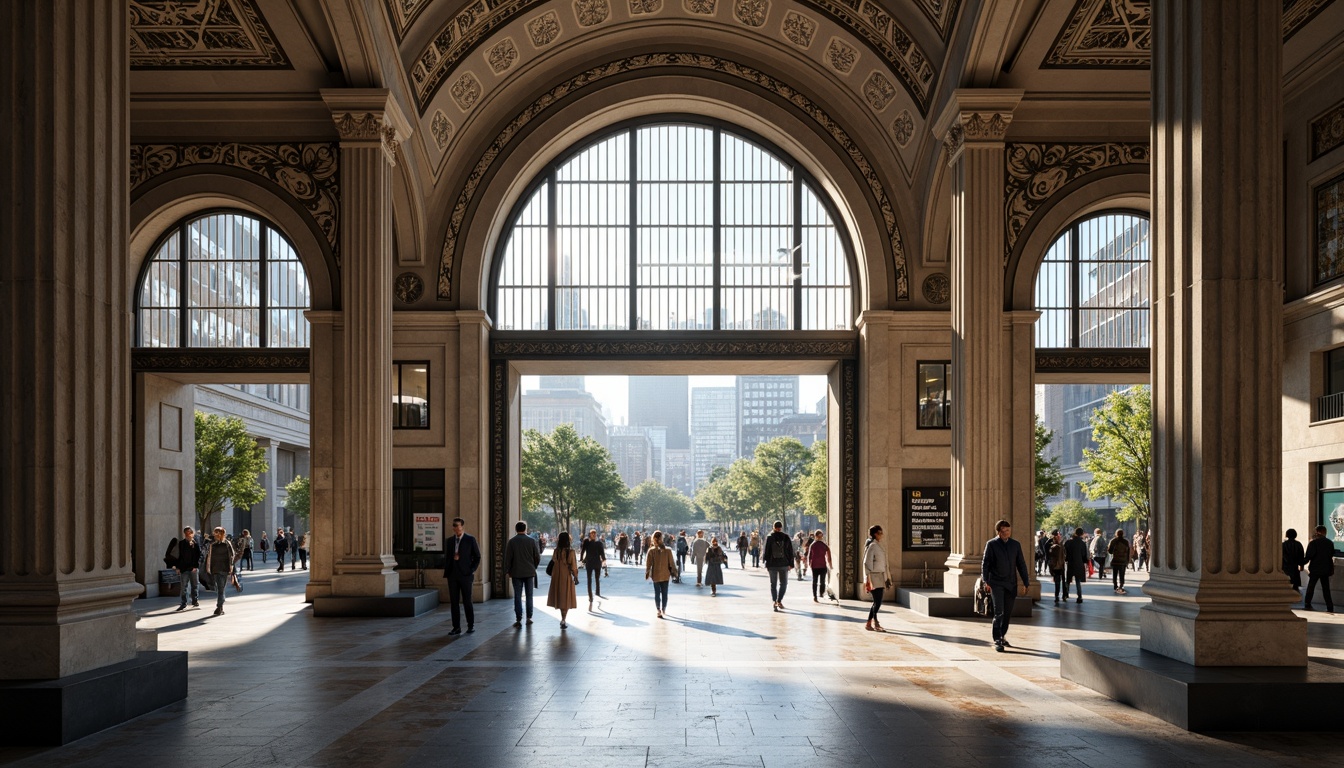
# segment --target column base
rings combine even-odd
[[[0,682],[0,721],[6,725],[0,731],[0,744],[7,746],[42,746],[66,744],[186,698],[188,685],[187,652],[148,651],[139,653],[131,660],[79,674],[53,680]]]
[[[970,617],[983,618],[974,613],[974,597],[953,595],[936,589],[918,589],[896,588],[896,601],[900,605],[922,615],[937,617]],[[1033,614],[1034,602],[1028,597],[1019,597],[1014,604],[1013,617],[1030,618]]]
[[[435,589],[405,590],[382,597],[338,596],[316,597],[313,601],[313,616],[318,617],[415,617],[434,610],[439,606],[439,592]]]
[[[973,597],[975,584],[982,574],[977,561],[973,569],[964,569],[953,567],[943,573],[943,592],[950,596],[965,597]]]
[[[1210,618],[1193,618],[1163,611],[1150,605],[1140,610],[1140,643],[1144,650],[1190,665],[1202,667],[1304,667],[1307,663],[1307,622],[1284,609],[1285,616],[1278,620],[1258,620]]]
[[[1313,662],[1301,667],[1197,667],[1141,649],[1137,640],[1090,640],[1061,642],[1060,668],[1062,677],[1190,731],[1334,731],[1337,727],[1337,705],[1344,695],[1344,669]]]
[[[331,592],[332,596],[355,597],[387,597],[399,591],[399,577],[396,571],[389,569],[385,572],[365,573],[336,573],[331,578]]]

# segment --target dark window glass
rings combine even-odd
[[[1035,280],[1035,305],[1041,315],[1036,324],[1036,347],[1041,348],[1144,348],[1149,346],[1150,300],[1150,268],[1149,221],[1144,216],[1121,212],[1107,212],[1076,221],[1053,242],[1048,250]]]
[[[951,361],[920,361],[917,368],[918,429],[946,429],[951,427]]]
[[[422,544],[421,563],[422,568],[440,570],[444,567],[443,540],[449,525],[445,507],[445,483],[443,470],[399,469],[393,471],[393,552],[399,568],[414,568],[416,564],[416,544]],[[437,520],[437,533],[431,537],[432,541],[419,541],[417,537],[427,530],[433,530]]]
[[[393,429],[428,429],[430,409],[429,394],[429,363],[425,361],[396,361],[392,366]]]

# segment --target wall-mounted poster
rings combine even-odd
[[[923,550],[950,550],[950,487],[909,487],[904,489],[905,503],[904,549],[908,551]]]
[[[1320,496],[1320,523],[1326,527],[1327,536],[1332,540],[1337,549],[1344,549],[1344,491],[1336,490],[1332,491],[1321,491]]]
[[[1316,232],[1315,241],[1315,282],[1319,285],[1344,276],[1344,174],[1316,188],[1315,193]]]
[[[443,542],[444,530],[442,513],[418,513],[414,514],[413,526],[414,546],[426,552],[438,552],[443,551]]]

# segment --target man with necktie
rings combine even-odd
[[[474,633],[474,610],[472,599],[474,575],[481,562],[481,554],[475,538],[464,532],[464,520],[459,517],[452,520],[453,536],[445,542],[446,558],[445,577],[448,583],[452,614],[453,627],[449,635],[461,635],[461,608],[465,608],[467,623],[467,633]]]

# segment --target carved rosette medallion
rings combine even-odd
[[[472,72],[466,72],[454,83],[451,89],[451,96],[457,105],[463,112],[467,112],[477,103],[482,93],[482,85]]]
[[[939,272],[930,275],[923,281],[922,290],[925,299],[930,303],[936,305],[948,304],[950,297],[950,280],[947,274]]]
[[[683,0],[683,8],[689,13],[700,15],[715,15],[717,8],[717,0]]]
[[[659,12],[663,6],[663,0],[629,0],[629,9],[632,16],[652,14]]]
[[[420,299],[424,292],[424,281],[419,275],[413,272],[404,272],[397,276],[394,282],[394,295],[400,303],[409,305],[414,303]]]
[[[610,16],[610,6],[607,0],[574,0],[573,4],[576,20],[580,27],[592,27],[605,21]]]
[[[829,43],[825,55],[826,61],[834,70],[842,74],[848,74],[852,72],[859,56],[859,52],[856,47],[838,38],[832,38]]]
[[[431,133],[438,148],[441,151],[445,150],[453,133],[454,127],[451,122],[441,110],[436,111],[431,123]]]
[[[734,7],[734,16],[742,25],[759,28],[764,25],[770,8],[770,0],[735,0]]]
[[[499,75],[507,71],[519,60],[520,54],[512,38],[506,38],[490,48],[485,55],[487,63],[494,74]]]
[[[893,121],[891,125],[891,130],[893,138],[901,148],[906,148],[913,137],[914,123],[912,116],[908,109],[902,111]]]
[[[786,15],[782,23],[781,31],[785,38],[794,44],[804,49],[810,48],[818,28],[817,22],[803,15],[791,10]]]
[[[552,44],[561,35],[561,28],[558,16],[555,11],[550,11],[529,21],[526,26],[529,37],[533,45],[540,49]]]
[[[897,93],[895,87],[887,77],[877,71],[873,71],[863,84],[862,91],[865,99],[874,111],[881,112],[888,106]]]

